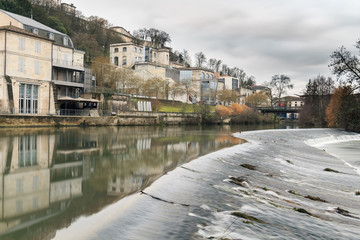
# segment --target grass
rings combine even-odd
[[[170,102],[168,103],[161,103],[161,105],[159,109],[159,112],[174,112],[179,113],[183,112],[188,113],[194,113],[195,111],[194,106],[193,104],[189,104],[183,103],[185,104],[174,103],[174,104]],[[215,106],[210,106],[210,111],[213,112],[215,111]]]

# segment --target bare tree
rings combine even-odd
[[[206,58],[204,53],[203,52],[199,52],[195,54],[195,57],[196,67],[202,67],[204,63],[205,64],[206,62]]]
[[[331,54],[331,61],[329,65],[331,69],[333,74],[336,74],[338,78],[344,77],[345,79],[345,83],[352,85],[354,89],[360,88],[360,61],[358,57],[354,55],[343,46]],[[356,48],[360,50],[360,40],[358,40],[356,44]]]
[[[287,90],[287,89],[291,89],[293,88],[293,84],[291,84],[291,80],[288,76],[281,74],[282,75],[277,74],[273,76],[272,75],[272,79],[269,83],[265,83],[270,89],[271,90],[270,97],[271,105],[272,107],[274,103],[274,99],[277,99],[279,102],[283,94],[286,94]]]
[[[191,62],[191,58],[187,50],[185,49],[183,49],[182,54],[185,66],[188,67],[190,67],[192,63]]]
[[[176,96],[180,96],[185,94],[186,93],[182,83],[181,85],[180,81],[170,85],[169,88],[169,94],[174,102],[174,99],[175,101]]]

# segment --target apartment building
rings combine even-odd
[[[53,41],[33,33],[24,30],[13,25],[11,26],[0,27],[0,38],[3,43],[0,47],[0,111],[3,113],[43,114],[55,114],[55,107],[53,99],[53,93],[51,85],[51,72],[52,66],[51,57]],[[0,12],[0,22],[1,18],[2,12]]]
[[[166,66],[170,65],[169,57],[170,53],[170,48],[153,48],[145,45],[141,45],[131,42],[127,42],[125,43],[118,43],[110,45],[110,63],[111,63],[117,66],[128,67],[132,66],[136,63],[142,62],[146,62],[160,64]]]
[[[5,63],[0,65],[0,101],[2,112],[13,113],[42,114],[58,114],[70,109],[77,109],[82,106],[87,106],[96,107],[98,101],[90,99],[81,99],[80,97],[84,91],[84,52],[75,49],[69,36],[46,26],[32,19],[2,10],[0,10],[0,26],[2,26],[1,36],[5,44],[1,46],[0,63]]]

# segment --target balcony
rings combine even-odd
[[[58,67],[66,69],[70,69],[80,71],[84,71],[84,67],[82,63],[75,63],[72,61],[67,61],[59,59],[54,58],[52,62],[54,67]]]

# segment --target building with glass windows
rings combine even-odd
[[[0,56],[0,111],[4,113],[43,114],[62,114],[79,109],[84,104],[93,106],[99,101],[89,99],[87,100],[79,97],[84,93],[84,52],[75,49],[73,44],[69,36],[44,25],[32,19],[2,10],[0,8],[0,26],[2,26],[0,31],[2,42]]]

